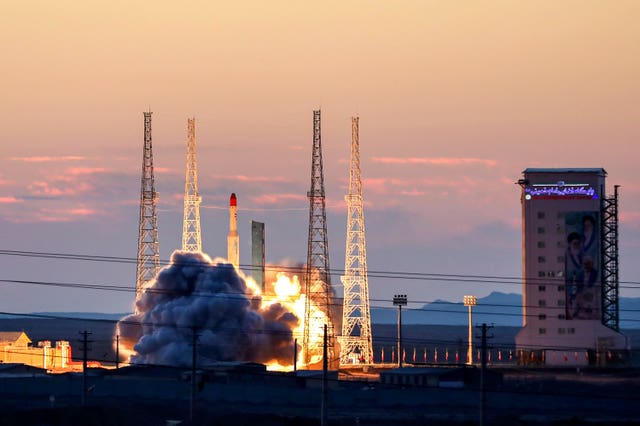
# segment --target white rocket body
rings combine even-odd
[[[227,260],[237,269],[239,269],[239,238],[237,228],[237,199],[235,193],[232,193],[230,198],[229,209],[230,221],[228,239],[228,251]]]

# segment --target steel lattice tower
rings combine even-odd
[[[188,119],[187,158],[184,204],[184,214],[182,240],[182,250],[192,252],[198,252],[202,251],[201,237],[200,214],[199,208],[201,201],[198,190],[196,151],[195,122],[195,118]]]
[[[303,358],[305,364],[309,364],[313,358],[320,359],[323,352],[323,340],[311,338],[312,335],[318,335],[322,333],[322,328],[327,321],[328,325],[328,360],[332,361],[334,357],[333,330],[331,310],[332,306],[332,294],[331,290],[326,218],[326,210],[321,141],[321,110],[313,110],[313,139],[311,185],[310,190],[307,194],[310,203],[309,216],[308,250],[306,276],[306,294],[303,345]],[[326,320],[322,317],[323,312],[326,316]]]
[[[367,363],[372,363],[373,357],[368,283],[365,230],[360,164],[359,141],[359,117],[352,117],[352,129],[349,194],[344,197],[348,206],[345,263],[345,274],[341,278],[344,288],[343,312],[340,357],[340,364],[349,364],[349,354],[356,353]]]
[[[136,279],[136,297],[139,296],[143,288],[144,284],[154,278],[160,269],[158,238],[157,215],[157,203],[158,195],[155,190],[152,145],[152,133],[151,128],[152,116],[152,111],[144,112],[144,139],[141,186],[139,227],[138,248]]]
[[[602,323],[615,331],[619,331],[619,220],[618,216],[619,210],[618,204],[619,200],[619,185],[614,185],[614,196],[602,199],[603,222],[602,231],[602,249],[603,257],[602,268],[603,272],[602,277]]]

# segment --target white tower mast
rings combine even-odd
[[[340,361],[341,366],[350,362],[350,355],[357,354],[361,361],[368,364],[373,362],[373,356],[371,326],[366,252],[365,229],[360,164],[359,141],[359,117],[352,117],[352,131],[349,192],[345,197],[348,208],[346,245],[345,268],[345,275],[341,277],[344,288],[343,314]]]
[[[182,251],[198,252],[202,251],[201,235],[200,216],[199,206],[201,202],[201,198],[198,193],[197,167],[196,154],[195,118],[188,119],[188,129],[187,148],[188,146],[184,204],[184,215],[182,239]]]

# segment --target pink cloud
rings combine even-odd
[[[0,204],[9,204],[20,203],[24,202],[24,200],[16,198],[12,196],[7,196],[5,197],[0,197]]]
[[[269,177],[267,176],[258,176],[236,175],[214,175],[213,178],[219,180],[228,180],[244,182],[289,182],[290,179],[280,176]]]
[[[390,164],[421,164],[449,166],[462,166],[479,164],[489,167],[493,167],[497,165],[497,161],[489,159],[470,158],[462,157],[404,157],[406,158],[398,157],[373,157],[372,161],[377,163]]]
[[[281,193],[277,194],[264,194],[257,196],[251,197],[251,201],[257,204],[276,204],[281,203],[287,201],[306,201],[307,197],[303,195],[299,194],[291,193]]]
[[[80,161],[86,158],[82,156],[33,156],[31,157],[12,157],[11,160],[24,162],[31,163],[58,162]]]
[[[64,179],[58,179],[51,183],[44,181],[37,181],[28,186],[28,188],[33,195],[53,197],[62,196],[72,196],[87,192],[95,188],[87,182],[74,182],[67,178]],[[65,185],[71,182],[75,183],[72,185]]]
[[[53,197],[64,196],[73,196],[92,191],[95,187],[89,179],[90,176],[103,173],[106,173],[110,170],[100,167],[70,167],[65,170],[63,174],[57,175],[52,177],[47,180],[35,181],[27,187],[33,195]]]
[[[426,195],[426,192],[422,191],[420,191],[413,189],[415,190],[402,190],[400,191],[400,195],[409,196],[422,196]]]
[[[36,210],[31,210],[25,214],[7,218],[9,220],[14,223],[30,223],[37,222],[62,223],[71,222],[77,220],[86,220],[90,219],[94,216],[104,216],[105,213],[101,211],[80,206],[80,207],[66,209],[62,208],[51,208]]]
[[[78,175],[85,175],[103,173],[105,173],[109,170],[105,168],[95,167],[71,167],[73,168],[68,168],[66,172],[71,175],[77,176]]]

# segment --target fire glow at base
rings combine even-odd
[[[305,299],[298,276],[276,271],[274,282],[269,283],[264,295],[252,279],[246,277],[223,259],[212,260],[206,254],[175,251],[170,264],[161,270],[157,277],[146,284],[136,303],[137,312],[120,320],[116,332],[120,337],[120,352],[126,356],[131,364],[148,364],[182,366],[191,366],[193,330],[198,334],[198,366],[226,361],[259,362],[274,370],[291,370],[293,365],[294,339],[302,342]],[[322,342],[322,326],[327,320],[327,315],[312,304],[311,316],[317,324],[311,328],[313,341]],[[312,354],[312,363],[321,360],[322,354]],[[298,348],[298,365],[302,367],[302,349]]]

